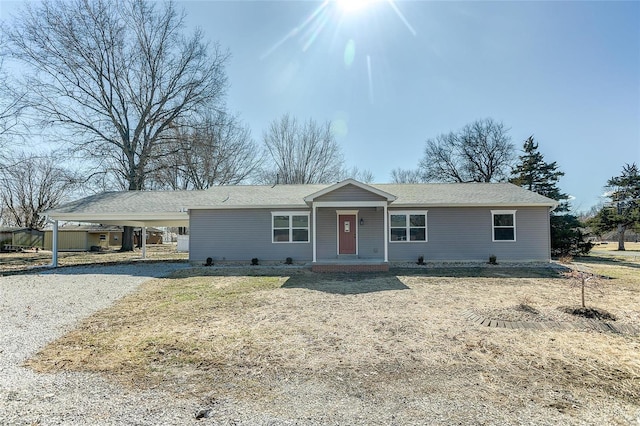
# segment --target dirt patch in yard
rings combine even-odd
[[[616,415],[635,416],[640,404],[640,342],[637,338],[596,332],[513,330],[479,327],[464,319],[460,312],[523,309],[523,314],[537,315],[578,300],[580,294],[552,271],[531,273],[508,268],[470,275],[458,272],[421,275],[409,271],[405,274],[324,275],[293,269],[280,276],[246,268],[233,272],[210,269],[182,270],[170,278],[148,281],[138,292],[84,321],[79,328],[43,349],[28,365],[38,371],[97,371],[130,387],[160,387],[181,395],[198,397],[213,407],[216,400],[231,398],[264,413],[299,421],[336,422],[412,424],[437,420],[440,424],[482,419],[490,406],[493,413],[488,422],[514,422],[512,417],[499,418],[499,413],[537,412],[561,422],[590,423]],[[622,320],[640,327],[639,287],[613,285],[592,298]],[[430,409],[442,403],[437,419]]]

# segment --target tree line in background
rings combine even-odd
[[[620,176],[610,178],[606,185],[609,202],[595,209],[586,222],[581,221],[576,215],[570,214],[569,196],[561,191],[558,186],[559,179],[564,175],[556,162],[547,163],[538,149],[538,144],[532,136],[524,141],[521,155],[515,160],[515,148],[504,125],[491,119],[484,119],[468,124],[458,131],[453,131],[427,140],[423,156],[416,169],[393,169],[392,181],[398,183],[443,182],[494,182],[507,181],[555,200],[560,204],[551,213],[551,249],[554,256],[587,254],[593,246],[587,237],[589,233],[599,236],[610,231],[616,231],[618,235],[618,250],[624,250],[625,231],[630,230],[640,231],[640,178],[636,164],[625,165]]]
[[[217,43],[208,43],[200,30],[185,34],[185,15],[172,4],[138,0],[111,1],[107,0],[45,0],[40,3],[26,3],[18,17],[0,33],[0,220],[12,225],[43,228],[42,212],[64,202],[69,195],[103,190],[198,189],[245,182],[275,184],[329,183],[349,177],[372,183],[371,171],[346,167],[342,151],[333,134],[330,122],[302,121],[288,114],[273,120],[262,135],[262,144],[256,143],[247,125],[225,107],[225,99],[228,82],[225,67],[231,54]],[[568,212],[568,196],[560,191],[557,184],[562,174],[556,162],[546,163],[532,136],[525,141],[519,158],[504,124],[486,118],[426,141],[424,155],[416,169],[394,169],[390,175],[393,183],[444,182],[485,182],[508,181],[559,201],[560,205],[551,215],[553,254],[588,252],[590,245],[584,241],[584,225]],[[608,181],[612,202],[600,210],[590,224],[599,231],[616,228],[623,239],[625,230],[638,226],[637,166],[628,165],[621,176]],[[51,152],[28,154],[17,149],[33,135],[35,123],[42,134],[39,138],[55,147]],[[20,81],[11,80],[4,65],[5,55],[24,70]],[[122,250],[133,249],[132,228],[125,227]]]

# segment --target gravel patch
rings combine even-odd
[[[170,271],[188,266],[184,264],[156,264],[100,267],[80,267],[45,270],[32,274],[0,277],[0,422],[4,425],[38,425],[135,424],[185,424],[196,421],[194,414],[199,406],[198,400],[180,399],[162,392],[128,390],[107,381],[98,375],[82,373],[38,374],[20,365],[45,345],[71,330],[84,318],[110,305],[116,300],[137,289],[140,284],[148,279],[167,275]]]

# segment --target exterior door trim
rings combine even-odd
[[[359,210],[336,210],[336,255],[340,257],[340,221],[339,219],[341,215],[355,215],[355,222],[354,226],[356,235],[355,254],[357,256],[359,252],[359,221],[358,216]]]

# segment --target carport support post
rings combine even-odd
[[[53,223],[52,238],[52,267],[58,267],[58,221],[54,219]]]
[[[146,245],[147,227],[145,226],[143,226],[141,230],[141,237],[142,255],[142,259],[146,259]]]

